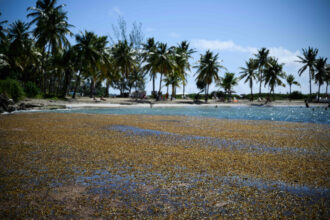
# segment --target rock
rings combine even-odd
[[[43,107],[44,105],[40,103],[41,104],[37,103],[25,103],[25,107],[28,108],[34,108],[39,107]]]
[[[9,105],[10,105],[14,104],[12,102],[12,100],[10,100],[7,96],[3,95],[0,95],[0,107],[5,111],[9,111],[8,108],[9,110]]]
[[[67,107],[64,105],[47,105],[49,106],[44,106],[43,109],[53,110],[60,109],[64,109]]]
[[[12,100],[14,99],[8,99],[9,106],[10,105],[14,105],[16,103]]]
[[[12,112],[16,110],[16,106],[12,105],[8,105],[7,110],[8,112]]]

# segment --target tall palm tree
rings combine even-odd
[[[205,102],[209,101],[208,100],[208,94],[209,86],[213,81],[218,81],[220,78],[218,74],[218,73],[223,67],[218,60],[218,54],[213,55],[213,53],[209,50],[207,50],[205,54],[206,55],[201,54],[197,66],[193,66],[198,69],[197,70],[195,75],[197,75],[196,80],[198,82],[204,81],[206,85],[205,90]]]
[[[270,57],[269,59],[269,63],[270,63],[269,67],[265,69],[265,85],[269,84],[268,85],[270,88],[270,95],[273,91],[273,96],[274,94],[274,90],[276,86],[281,86],[285,87],[285,84],[280,80],[286,78],[286,75],[283,69],[284,64],[279,64],[277,59],[273,57]]]
[[[261,86],[264,79],[264,74],[265,68],[266,68],[270,65],[268,61],[269,50],[265,48],[261,48],[258,52],[257,54],[253,54],[256,56],[256,60],[258,60],[258,72],[259,90],[259,98],[261,95]]]
[[[61,9],[65,6],[63,5],[56,6],[58,0],[38,0],[35,7],[29,7],[27,11],[31,11],[27,16],[33,19],[29,24],[36,24],[33,34],[37,40],[36,45],[42,48],[47,51],[47,55],[43,57],[49,57],[49,54],[56,55],[57,51],[69,45],[69,42],[65,35],[73,35],[69,28],[74,27],[67,22],[68,18],[66,14],[68,14]],[[53,75],[48,76],[49,80],[49,90],[51,90],[55,80]],[[46,91],[45,80],[48,80],[44,78],[43,89],[45,93]],[[44,59],[42,68],[44,69],[46,65],[46,59]]]
[[[160,73],[160,83],[159,87],[158,96],[157,98],[158,100],[161,93],[162,86],[162,79],[163,75],[166,75],[170,73],[172,69],[175,64],[174,64],[171,52],[167,47],[167,44],[161,43],[159,43],[157,49],[155,57],[155,65],[157,69]]]
[[[20,73],[24,72],[25,67],[29,64],[28,60],[30,55],[29,53],[32,42],[29,38],[29,34],[28,30],[29,28],[29,24],[18,20],[11,24],[10,25],[8,31],[9,42],[10,42],[9,48],[8,55],[10,59],[11,68],[16,72],[20,72]]]
[[[185,95],[185,88],[187,81],[187,71],[190,71],[190,66],[189,59],[192,58],[192,54],[195,53],[195,50],[188,47],[191,45],[186,41],[182,41],[177,47],[176,53],[180,56],[180,62],[177,63],[180,73],[181,71],[182,78],[183,92],[182,97],[186,96]]]
[[[136,63],[136,58],[135,60],[136,55],[136,51],[133,49],[133,45],[128,43],[125,39],[124,41],[120,41],[115,45],[114,45],[112,53],[114,58],[114,62],[117,67],[118,67],[119,71],[121,74],[121,80],[122,82],[120,91],[121,95],[123,95],[125,87],[125,80],[128,80],[130,74],[131,74],[135,67]]]
[[[314,72],[316,61],[316,57],[318,53],[318,49],[314,49],[310,47],[307,48],[309,49],[302,49],[303,53],[303,57],[299,56],[298,57],[300,60],[297,61],[303,64],[303,65],[299,70],[298,72],[300,77],[304,71],[308,68],[309,70],[309,76],[310,94],[310,98],[311,100],[312,90],[312,80],[314,77]]]
[[[7,23],[9,21],[5,20],[4,21],[0,21],[0,42],[1,44],[3,40],[6,36],[5,33],[6,31],[3,26],[3,24]],[[0,13],[0,17],[2,15],[1,11]]]
[[[256,71],[258,67],[258,60],[250,58],[248,62],[246,62],[246,69],[245,67],[241,67],[241,70],[243,70],[239,73],[241,73],[240,80],[246,78],[244,83],[249,82],[249,84],[251,91],[251,95],[250,100],[253,101],[253,80],[257,79],[256,78]]]
[[[218,79],[217,86],[224,88],[225,92],[226,94],[227,92],[229,99],[228,97],[229,102],[231,99],[231,95],[233,91],[232,92],[232,87],[238,84],[238,82],[239,78],[236,78],[234,73],[225,72],[225,77],[219,80]]]
[[[81,33],[76,35],[76,40],[77,44],[74,46],[77,54],[78,55],[77,60],[77,62],[79,74],[76,78],[76,87],[79,85],[81,76],[85,76],[88,77],[94,70],[95,72],[95,67],[97,64],[99,57],[99,53],[97,49],[95,43],[96,45],[97,36],[92,32],[85,31],[85,33]]]
[[[320,58],[316,60],[315,68],[316,70],[315,78],[315,82],[318,83],[318,102],[320,98],[320,89],[321,85],[323,85],[325,81],[326,73],[326,66],[327,58],[320,57]]]
[[[157,70],[155,64],[155,56],[157,49],[157,42],[155,42],[154,38],[151,38],[147,39],[147,44],[143,44],[143,48],[144,52],[143,53],[143,61],[147,63],[146,64],[144,67],[144,68],[148,73],[149,71],[150,76],[152,79],[152,95],[154,95],[156,94],[155,89],[155,80],[157,72]]]
[[[289,93],[291,97],[291,89],[292,85],[295,85],[300,86],[299,82],[295,81],[295,77],[291,74],[289,74],[286,79],[287,82],[289,86]]]

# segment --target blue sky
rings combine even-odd
[[[65,10],[68,11],[69,22],[76,27],[71,30],[75,33],[85,30],[93,31],[99,35],[113,35],[111,26],[117,22],[118,16],[122,16],[126,21],[129,29],[134,21],[141,22],[143,26],[143,31],[146,37],[154,37],[158,41],[164,42],[174,46],[182,40],[188,40],[196,51],[190,64],[195,65],[201,53],[209,49],[219,54],[223,65],[231,72],[239,74],[239,67],[244,66],[246,60],[262,47],[270,48],[270,54],[278,58],[280,62],[285,63],[284,70],[289,74],[294,74],[301,84],[301,88],[293,86],[293,90],[300,90],[305,93],[309,92],[307,71],[299,78],[297,72],[300,66],[296,56],[301,54],[301,49],[311,46],[319,49],[319,56],[330,57],[330,0],[324,0],[280,0],[276,1],[266,0],[229,0],[225,1],[215,0],[168,0],[164,1],[156,0],[96,0],[61,0],[57,2],[66,4]],[[17,19],[26,20],[27,7],[36,5],[34,0],[0,0],[1,20],[12,22]],[[195,70],[193,68],[189,75],[187,91],[189,93],[198,91],[195,85],[194,74]],[[249,93],[249,87],[241,82],[233,89],[238,93]],[[284,88],[278,87],[274,91],[284,93],[288,92],[288,87]],[[151,90],[151,83],[147,83],[147,91]],[[317,91],[317,85],[313,84],[313,91]],[[258,91],[257,85],[255,85],[254,92]],[[224,70],[219,75],[224,76]],[[211,86],[211,90],[218,88]],[[263,87],[263,91],[270,91]],[[321,91],[325,91],[324,85]],[[182,91],[179,87],[178,92]]]

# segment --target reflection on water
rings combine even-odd
[[[315,108],[293,107],[254,107],[256,106],[248,107],[220,107],[216,108],[208,106],[189,106],[187,107],[161,107],[147,108],[143,107],[121,108],[95,108],[77,109],[55,110],[58,112],[64,112],[96,114],[136,114],[159,115],[175,115],[194,116],[218,118],[229,119],[258,120],[284,121],[293,122],[306,122],[315,123],[330,124],[330,111],[320,107]]]

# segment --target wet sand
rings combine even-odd
[[[107,218],[122,217],[141,218],[201,218],[206,217],[255,218],[325,218],[329,217],[330,187],[329,180],[330,154],[330,129],[328,125],[262,121],[229,120],[178,116],[122,115],[100,115],[49,113],[24,113],[0,116],[0,154],[1,158],[0,199],[0,218],[90,218],[94,217]]]

